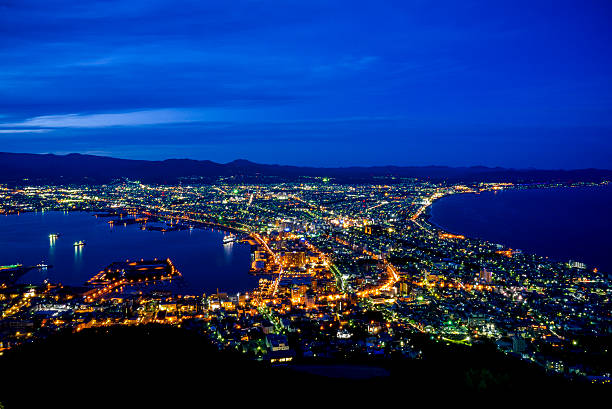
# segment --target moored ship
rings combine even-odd
[[[236,236],[229,234],[231,235],[225,236],[224,236],[223,240],[223,244],[229,244],[235,242],[237,240]]]

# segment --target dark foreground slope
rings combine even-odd
[[[214,180],[221,176],[230,176],[242,181],[266,182],[268,178],[290,180],[300,177],[331,177],[341,182],[358,182],[391,177],[457,181],[499,181],[522,182],[577,181],[598,181],[612,179],[612,170],[585,169],[581,170],[545,170],[490,168],[480,166],[468,167],[427,166],[417,167],[382,166],[370,167],[321,168],[259,164],[244,160],[238,160],[224,164],[205,160],[175,159],[160,161],[131,160],[89,155],[73,154],[64,155],[42,154],[4,153],[0,152],[0,183],[105,183],[121,177],[159,183],[175,183],[182,178],[193,178],[204,181]]]
[[[39,407],[90,407],[94,406],[123,407],[202,407],[214,405],[294,406],[296,402],[313,404],[339,402],[344,406],[351,403],[382,402],[386,404],[419,400],[424,396],[435,401],[462,396],[481,396],[489,394],[499,397],[517,393],[560,394],[594,392],[588,385],[573,384],[563,379],[549,376],[525,363],[510,359],[489,349],[451,349],[434,344],[424,345],[425,359],[413,361],[401,358],[361,362],[360,365],[373,365],[385,369],[388,375],[362,379],[352,379],[314,375],[288,367],[274,368],[245,359],[242,355],[218,351],[201,336],[178,328],[153,326],[86,330],[78,334],[55,335],[47,340],[12,350],[0,359],[0,400],[6,408]],[[317,372],[325,373],[326,362]],[[344,368],[355,363],[343,362]]]

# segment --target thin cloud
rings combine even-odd
[[[137,111],[113,113],[73,114],[39,116],[27,119],[21,122],[5,123],[0,125],[7,128],[19,128],[17,129],[1,129],[0,133],[10,133],[43,132],[58,128],[97,128],[151,126],[174,124],[186,124],[193,123],[213,125],[250,124],[313,124],[390,121],[403,119],[403,116],[365,116],[314,118],[300,118],[276,119],[279,113],[274,110],[256,109],[203,108],[167,108],[165,109],[141,110]]]
[[[206,116],[203,111],[193,110],[167,109],[157,109],[155,110],[148,110],[118,113],[75,114],[55,115],[39,116],[28,119],[22,122],[2,124],[8,127],[25,127],[29,128],[33,127],[46,128],[97,128],[121,126],[137,126],[195,122],[204,120]]]
[[[42,133],[49,132],[49,129],[0,129],[0,134],[9,134],[28,133]]]

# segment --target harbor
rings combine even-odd
[[[180,291],[196,293],[209,293],[219,288],[232,292],[245,291],[258,283],[249,273],[251,258],[250,245],[240,243],[242,235],[231,233],[236,239],[224,239],[230,232],[208,228],[202,224],[152,221],[147,222],[146,227],[160,227],[159,231],[153,228],[142,230],[139,224],[111,225],[107,221],[118,219],[116,213],[102,218],[99,213],[73,212],[47,212],[43,213],[27,213],[0,218],[0,265],[21,264],[25,266],[35,266],[43,261],[54,268],[40,268],[6,271],[7,278],[17,283],[42,284],[45,280],[72,286],[81,286],[90,278],[110,263],[117,260],[163,259],[170,258],[183,275],[184,284]]]

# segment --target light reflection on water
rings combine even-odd
[[[225,259],[228,263],[230,261],[233,254],[233,244],[235,243],[231,242],[233,243],[225,243],[224,242],[223,247],[225,258]]]

